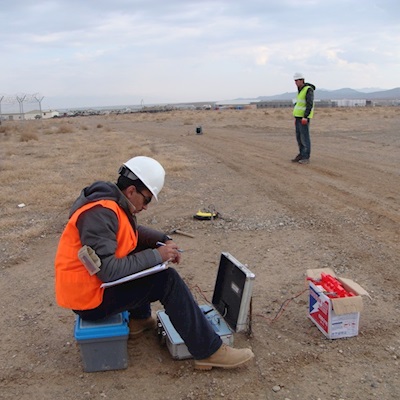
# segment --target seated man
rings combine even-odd
[[[55,261],[55,283],[57,303],[61,306],[71,309],[83,319],[97,320],[126,310],[130,310],[130,334],[137,334],[147,329],[155,328],[155,321],[151,316],[150,302],[160,301],[175,328],[184,341],[194,359],[195,368],[208,370],[214,367],[235,368],[250,360],[254,355],[250,349],[235,349],[225,345],[202,313],[185,283],[174,268],[168,268],[162,271],[142,278],[106,288],[101,288],[102,282],[109,282],[149,268],[166,261],[179,264],[181,255],[176,244],[164,233],[137,224],[136,214],[147,208],[153,197],[156,199],[164,184],[165,170],[156,160],[148,157],[138,156],[127,161],[120,169],[117,183],[98,181],[83,190],[72,206],[68,222],[60,239]],[[99,271],[92,276],[78,258],[78,252],[84,244],[95,251],[101,262]],[[165,246],[157,246],[156,242],[163,242]]]

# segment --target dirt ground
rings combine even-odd
[[[0,128],[1,157],[0,274],[1,322],[0,369],[0,399],[174,399],[339,400],[400,399],[399,269],[400,263],[399,223],[400,125],[399,108],[381,108],[317,109],[311,126],[312,154],[309,166],[289,162],[297,154],[291,110],[176,111],[167,113],[97,116],[45,121],[6,122]],[[248,366],[238,370],[194,371],[191,360],[175,361],[151,332],[128,343],[129,366],[126,370],[92,373],[83,372],[79,349],[73,337],[74,314],[55,303],[53,261],[59,236],[66,222],[69,207],[82,188],[98,179],[115,180],[119,164],[140,153],[160,159],[167,172],[167,180],[159,202],[138,216],[140,223],[168,232],[175,228],[190,232],[194,238],[174,234],[176,242],[185,250],[182,263],[177,268],[201,304],[212,297],[220,254],[226,250],[256,274],[252,305],[252,335],[235,334],[235,347],[251,346],[256,356]],[[368,291],[371,298],[365,297],[358,337],[328,341],[307,317],[306,269],[331,267],[338,275],[353,279]],[[214,208],[222,217],[212,221],[195,221],[192,214],[203,208]],[[195,134],[200,124],[204,134]],[[154,312],[162,306],[154,303]]]

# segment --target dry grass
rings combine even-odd
[[[202,125],[204,136],[219,129],[232,129],[266,135],[293,135],[293,123],[290,109],[271,109],[267,110],[179,111],[174,111],[163,115],[143,114],[76,118],[72,119],[13,122],[9,120],[0,126],[0,178],[2,185],[0,196],[0,242],[9,244],[10,253],[17,249],[20,241],[28,241],[59,229],[64,225],[68,209],[82,188],[96,180],[115,180],[117,170],[122,162],[138,154],[155,157],[164,165],[169,175],[186,179],[187,170],[191,163],[190,158],[175,154],[174,149],[162,141],[154,142],[148,139],[142,129],[143,124],[162,133],[181,132],[186,135],[191,134],[195,139],[195,126]],[[393,123],[399,118],[397,108],[364,109],[318,109],[312,125],[312,134],[334,134],[338,131],[354,135],[371,133],[370,121],[382,118]],[[17,206],[22,203],[27,205],[21,209]],[[194,128],[187,133],[188,125]],[[165,193],[172,189],[166,186]]]
[[[119,129],[120,118],[108,119],[113,126],[108,126],[99,132],[99,128],[103,128],[104,116],[95,120],[79,118],[68,121],[42,121],[42,125],[36,121],[8,122],[1,126],[1,146],[0,177],[2,184],[0,195],[0,242],[8,244],[7,253],[17,253],[21,243],[43,236],[64,224],[68,209],[82,188],[99,179],[115,181],[117,171],[121,163],[136,154],[155,157],[175,173],[185,170],[185,161],[175,160],[168,164],[167,160],[162,154],[162,146],[147,140],[145,136],[131,128],[131,124],[125,122],[123,131]],[[17,207],[23,203],[25,207]]]
[[[28,131],[24,131],[26,132],[22,132],[20,136],[20,141],[23,142],[28,142],[31,140],[38,140],[38,136],[36,132]]]
[[[398,311],[399,217],[397,188],[400,139],[398,128],[400,120],[398,109],[317,109],[310,128],[315,152],[310,166],[293,165],[290,161],[296,147],[291,109],[169,112],[163,115],[127,115],[32,121],[26,124],[7,123],[0,137],[0,257],[2,305],[2,396],[9,398],[40,398],[45,380],[48,399],[63,394],[65,399],[105,397],[112,399],[129,398],[133,373],[135,388],[150,398],[158,398],[157,387],[162,386],[164,398],[217,398],[236,399],[287,398],[310,399],[318,392],[320,398],[379,399],[400,398],[397,381],[399,336],[396,315]],[[139,223],[167,232],[176,227],[196,235],[194,239],[176,236],[186,255],[177,269],[199,301],[211,296],[220,251],[228,251],[246,262],[256,275],[253,302],[252,336],[235,335],[235,347],[253,347],[256,360],[239,372],[212,371],[218,383],[209,389],[210,374],[192,373],[189,361],[176,362],[147,335],[129,346],[130,368],[125,371],[91,374],[81,373],[78,350],[73,342],[73,313],[56,306],[54,295],[54,257],[58,239],[67,219],[68,209],[83,187],[98,179],[115,180],[120,163],[137,154],[153,155],[165,166],[167,179],[158,204],[152,203],[148,210],[138,215]],[[305,268],[331,267],[342,276],[353,277],[371,293],[372,299],[365,298],[365,309],[362,313],[360,335],[352,339],[329,341],[306,319],[307,295],[303,292]],[[214,207],[223,215],[214,221],[196,221],[191,217],[197,209]],[[39,139],[20,142],[23,125]],[[290,297],[294,299],[277,322],[282,307]],[[194,134],[197,124],[203,126],[204,135]],[[159,385],[152,390],[153,376],[159,376]],[[136,374],[138,363],[147,367],[140,375]],[[315,376],[314,385],[304,378],[305,374]],[[59,126],[70,127],[70,133],[61,133]],[[281,391],[273,393],[272,388],[279,383]],[[155,303],[154,312],[163,305]],[[192,121],[194,125],[184,125],[184,121]]]
[[[65,123],[58,126],[58,133],[71,133],[73,132],[73,128],[71,123]]]

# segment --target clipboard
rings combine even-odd
[[[114,281],[102,283],[100,287],[103,288],[107,288],[133,280],[135,280],[164,270],[168,268],[168,261],[163,263],[155,266],[121,278]]]

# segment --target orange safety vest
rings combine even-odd
[[[118,219],[117,246],[115,253],[116,258],[123,258],[136,248],[137,244],[137,234],[134,230],[124,210],[115,202],[111,200],[100,200],[85,205],[80,208],[72,215],[67,224],[61,237],[55,259],[55,287],[57,303],[62,307],[78,310],[82,310],[93,309],[100,305],[103,299],[104,288],[99,287],[102,283],[100,279],[95,275],[91,276],[79,259],[78,252],[82,246],[76,224],[79,216],[85,211],[95,206],[101,205],[114,211]]]

